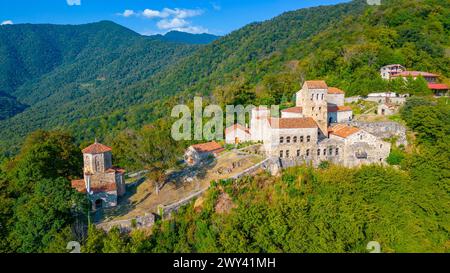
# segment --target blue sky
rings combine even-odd
[[[251,22],[267,20],[284,12],[305,7],[334,4],[348,1],[346,0],[218,0],[198,0],[194,1],[180,0],[0,0],[0,24],[38,23],[67,24],[79,24],[106,20],[110,20],[127,27],[139,33],[148,35],[167,32],[171,30],[177,30],[195,33],[201,33],[206,32],[220,35],[224,35]]]

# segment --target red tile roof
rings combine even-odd
[[[449,87],[445,84],[432,83],[428,83],[428,88],[432,90],[449,90]]]
[[[112,150],[112,148],[102,144],[96,142],[96,143],[93,144],[89,146],[82,150],[83,153],[92,154],[96,154],[101,153],[108,152]]]
[[[79,179],[81,180],[72,180],[71,183],[72,188],[74,188],[79,192],[86,192],[85,182],[84,179]]]
[[[225,129],[225,133],[227,133],[232,130],[241,130],[249,134],[250,134],[250,133],[249,129],[245,127],[240,124],[235,124]]]
[[[345,92],[338,88],[334,87],[329,87],[328,90],[328,94],[345,94]]]
[[[108,173],[110,173],[114,172],[115,174],[115,172],[120,173],[122,174],[126,172],[126,170],[118,167],[113,167],[105,171]]]
[[[346,125],[342,124],[338,124],[328,129],[329,133],[343,138],[347,138],[347,137],[356,133],[360,131],[360,129]]]
[[[192,147],[198,152],[203,153],[207,152],[218,153],[224,150],[224,149],[221,145],[214,141],[211,142],[198,144],[197,144],[190,146]]]
[[[306,81],[305,83],[309,90],[310,89],[327,89],[328,87],[325,81],[321,80],[314,80],[312,81]]]
[[[290,108],[286,108],[288,109],[281,110],[281,112],[296,113],[302,113],[303,109],[302,107],[292,107]]]
[[[349,106],[340,106],[332,105],[328,105],[328,112],[339,112],[348,111],[352,111],[352,108]]]
[[[91,190],[93,193],[106,192],[115,191],[117,190],[117,186],[116,183],[112,182],[113,183],[107,183],[97,184],[91,185]]]
[[[402,72],[396,73],[391,77],[409,77],[407,76],[417,77],[421,75],[421,76],[426,77],[439,77],[439,75],[427,72],[417,71],[404,71]]]
[[[118,190],[115,182],[111,182],[109,183],[94,183],[90,185],[90,189],[93,193],[106,192]],[[81,180],[72,180],[71,182],[72,188],[76,189],[77,191],[82,193],[86,193],[86,187],[84,179],[79,179]]]
[[[285,129],[309,128],[317,128],[318,126],[314,119],[313,119],[309,117],[305,118],[271,118],[269,119],[269,123],[272,128]]]

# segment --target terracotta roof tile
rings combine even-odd
[[[334,87],[329,87],[328,90],[328,94],[345,94],[345,92],[338,88]]]
[[[72,180],[71,183],[72,188],[73,188],[80,192],[86,192],[85,183],[84,179],[80,179],[78,180]]]
[[[428,83],[428,88],[432,90],[449,90],[449,87],[445,84],[432,83]]]
[[[422,75],[420,76],[429,77],[439,77],[439,75],[427,72],[417,71],[404,71],[402,72],[396,73],[391,77],[405,77],[409,76],[416,77]]]
[[[332,105],[328,105],[328,112],[339,112],[348,111],[352,111],[352,108],[349,106],[340,106]]]
[[[127,170],[117,167],[113,166],[115,167],[113,167],[105,171],[109,173],[113,172],[116,173],[114,172],[121,173],[125,173],[126,171]]]
[[[312,81],[306,81],[305,84],[308,88],[309,89],[327,89],[328,87],[325,81],[321,80],[314,80]]]
[[[114,183],[107,183],[97,184],[91,185],[91,191],[94,193],[105,192],[116,191],[117,189],[116,183],[112,182]]]
[[[106,192],[118,190],[117,189],[116,183],[112,181],[113,182],[105,183],[97,183],[93,182],[90,186],[90,189],[93,193]],[[72,188],[76,189],[77,191],[82,193],[86,193],[86,187],[84,179],[79,179],[81,180],[72,180],[71,182]]]
[[[113,149],[105,145],[99,143],[95,143],[91,145],[82,150],[83,153],[91,154],[95,154],[107,152],[112,150]]]
[[[309,117],[305,118],[271,118],[269,119],[269,123],[272,128],[285,129],[309,128],[317,128],[318,126],[314,119],[313,119]]]
[[[202,153],[207,152],[218,153],[224,150],[224,149],[221,145],[214,141],[211,142],[198,144],[192,145],[193,148],[198,152]]]
[[[250,133],[249,129],[240,124],[235,124],[225,129],[225,133],[227,133],[231,130],[241,130],[249,134],[250,134]]]
[[[330,128],[329,132],[334,135],[344,138],[346,138],[360,131],[360,129],[346,125],[342,124],[338,124]]]
[[[292,107],[290,108],[286,108],[288,109],[281,110],[281,112],[296,113],[302,113],[303,109],[302,107]]]

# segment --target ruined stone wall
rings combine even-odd
[[[155,215],[151,213],[147,213],[143,216],[139,216],[135,218],[115,221],[98,224],[97,227],[102,229],[108,232],[114,227],[118,227],[122,232],[129,232],[134,229],[139,229],[148,228],[152,227],[155,222]]]
[[[352,121],[350,125],[360,128],[377,137],[381,139],[386,139],[390,138],[395,137],[397,138],[396,145],[407,145],[406,131],[406,127],[396,122],[372,122]]]

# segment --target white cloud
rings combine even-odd
[[[128,9],[126,10],[122,13],[118,13],[117,15],[125,17],[129,17],[135,15],[136,13],[132,10],[128,10]]]
[[[223,8],[220,6],[221,5],[214,2],[211,2],[211,4],[214,10],[217,11],[219,11]]]
[[[182,19],[194,17],[203,14],[203,10],[197,9],[181,9],[177,8],[173,9],[167,8],[162,9],[164,10],[158,11],[159,10],[145,9],[142,13],[142,15],[147,18],[153,19],[154,18],[166,18],[170,17]]]
[[[200,9],[165,8],[161,10],[146,9],[141,12],[135,12],[132,10],[126,10],[122,13],[117,14],[124,17],[137,16],[141,16],[148,19],[157,19],[158,21],[156,25],[160,30],[165,31],[170,31],[174,30],[192,33],[207,33],[208,29],[198,26],[193,25],[192,23],[186,19],[200,16],[205,12]]]
[[[73,5],[80,6],[81,4],[81,0],[66,0],[67,4],[70,6],[75,6]]]
[[[187,27],[175,28],[171,29],[170,31],[178,31],[190,33],[194,34],[198,34],[209,33],[209,30],[206,28],[199,26],[185,26]]]
[[[157,27],[164,30],[178,28],[184,27],[190,24],[186,21],[184,19],[178,18],[173,18],[171,19],[165,19],[161,20],[157,23]]]
[[[3,21],[0,25],[13,25],[13,21],[9,20],[4,20],[6,21]]]
[[[147,9],[145,9],[142,13],[143,16],[150,19],[157,18],[163,18],[168,17],[168,14],[163,14],[163,12],[155,10]]]
[[[164,14],[168,14],[173,16],[176,18],[186,19],[185,18],[195,17],[203,14],[203,10],[197,9],[194,10],[190,9],[177,9],[179,8],[171,9],[165,8],[163,11]]]

